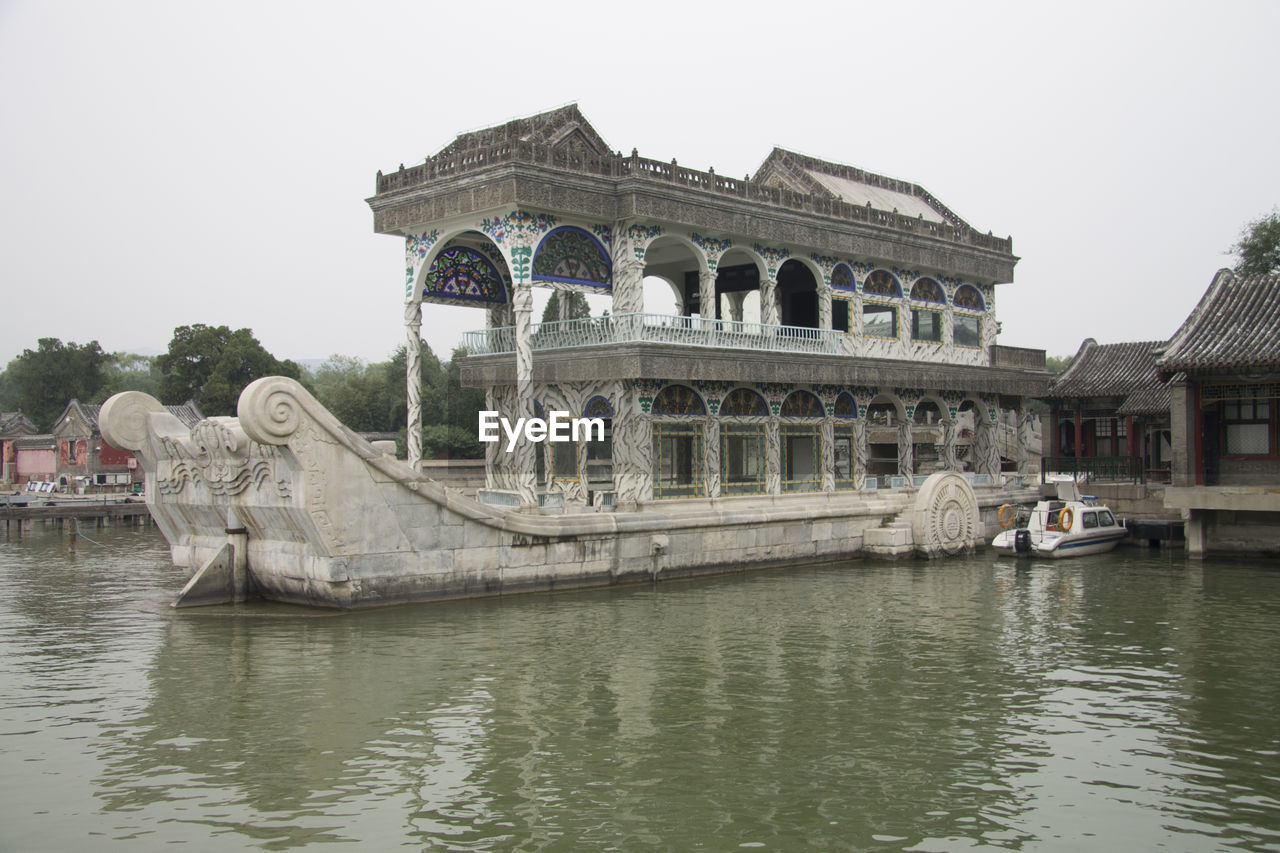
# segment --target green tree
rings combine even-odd
[[[55,418],[64,410],[69,399],[76,398],[86,403],[92,403],[106,384],[105,366],[108,358],[96,340],[83,345],[63,342],[55,338],[40,338],[36,350],[27,349],[10,363],[5,372],[5,382],[17,407],[42,429],[51,429]]]
[[[233,331],[226,326],[213,327],[196,324],[176,328],[167,352],[157,358],[157,365],[163,375],[159,388],[160,398],[165,404],[179,404],[189,399],[194,400],[206,416],[233,415],[240,393],[250,382],[265,376],[279,375],[299,379],[302,372],[297,364],[288,360],[280,361],[267,351],[247,327]]]
[[[568,291],[554,290],[542,314],[541,322],[549,322],[561,320],[559,305],[561,299],[567,295],[569,299],[569,319],[577,319],[586,318],[591,316],[590,308],[583,293],[576,291]]]
[[[1065,356],[1050,356],[1046,357],[1046,369],[1053,374],[1060,374],[1068,367],[1075,355],[1067,355]]]
[[[101,402],[112,395],[125,391],[140,391],[154,397],[158,397],[160,383],[163,377],[156,363],[156,357],[147,356],[133,353],[116,352],[108,355],[104,369],[106,378],[104,388],[95,402]]]
[[[1239,259],[1233,271],[1241,276],[1263,275],[1280,272],[1280,209],[1274,209],[1271,213],[1249,223],[1242,231],[1238,242],[1228,250]]]
[[[335,354],[309,375],[318,401],[350,428],[359,432],[393,432],[404,425],[405,390],[403,373],[395,377],[384,363],[364,364],[360,359]]]

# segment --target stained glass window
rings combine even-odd
[[[706,411],[705,405],[699,396],[690,388],[679,385],[669,385],[662,389],[655,398],[651,406],[651,413],[655,415],[704,415]]]
[[[537,248],[533,260],[533,278],[539,280],[560,281],[587,284],[599,287],[609,287],[611,282],[611,264],[607,254],[598,241],[584,230],[569,226],[564,226],[553,230],[547,234]]]
[[[451,246],[441,251],[432,264],[425,279],[423,297],[429,300],[434,297],[474,302],[506,303],[506,295],[500,274],[491,261],[475,250],[465,246]]]
[[[978,290],[970,285],[962,285],[957,290],[953,302],[956,307],[980,311],[984,309],[984,302],[982,297]]]
[[[871,273],[864,282],[863,292],[895,297],[901,297],[901,289],[896,278],[891,274],[883,270],[876,270]]]
[[[720,416],[768,416],[768,407],[758,393],[746,388],[737,388],[730,392],[721,404],[719,410]]]
[[[916,300],[934,302],[945,302],[945,297],[939,285],[934,280],[927,278],[922,278],[913,285],[911,294],[911,298]]]
[[[806,391],[795,391],[784,400],[781,409],[781,417],[823,417],[825,413],[819,399],[811,393]]]
[[[831,284],[834,289],[852,291],[856,290],[856,286],[851,272],[848,266],[841,264],[834,268],[831,278]]]

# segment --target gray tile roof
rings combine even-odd
[[[597,155],[611,154],[609,146],[583,116],[576,104],[569,104],[539,114],[510,121],[504,124],[460,134],[435,157],[457,155],[503,143],[531,142],[559,147],[575,144]]]
[[[181,405],[165,405],[165,409],[176,417],[189,429],[205,418],[193,401],[189,400]],[[96,405],[84,404],[73,398],[68,404],[67,410],[75,408],[80,411],[85,421],[95,433],[100,432],[99,419],[102,406]],[[61,415],[55,423],[61,422]]]
[[[1052,399],[1075,397],[1125,396],[1156,391],[1161,387],[1155,364],[1156,352],[1164,343],[1157,341],[1099,344],[1093,338],[1087,338],[1069,366],[1050,383],[1048,397]],[[1169,410],[1168,395],[1165,390],[1163,410]]]
[[[1229,270],[1223,269],[1218,272],[1201,300],[1160,354],[1157,365],[1162,374],[1191,370],[1280,366],[1280,274],[1275,273],[1244,278],[1237,277]]]

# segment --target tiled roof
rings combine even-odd
[[[589,150],[598,156],[611,153],[608,145],[587,121],[575,103],[564,106],[525,118],[516,119],[501,125],[461,134],[438,153],[437,157],[485,148],[504,143],[531,142],[557,147],[578,147]]]
[[[1169,414],[1171,406],[1171,399],[1169,387],[1164,384],[1160,384],[1155,387],[1139,390],[1128,395],[1117,410],[1117,415]]]
[[[0,416],[0,435],[5,435],[12,437],[23,434],[33,434],[38,433],[38,428],[22,412],[2,412]]]
[[[1224,268],[1218,272],[1201,300],[1161,353],[1158,363],[1160,371],[1166,374],[1178,371],[1249,367],[1280,366],[1280,273],[1240,278]]]
[[[1155,353],[1164,343],[1156,341],[1110,344],[1099,344],[1090,337],[1082,343],[1080,349],[1066,370],[1050,382],[1048,398],[1123,396],[1154,391],[1162,386],[1155,368]],[[1169,405],[1166,391],[1163,409],[1167,410]]]
[[[193,401],[189,400],[183,404],[177,405],[165,405],[165,409],[179,419],[189,430],[205,418]],[[99,419],[102,406],[84,404],[73,398],[64,412],[73,408],[78,409],[91,430],[96,433],[100,431]],[[61,415],[55,423],[61,423]]]
[[[767,186],[777,186],[794,191],[842,201],[859,206],[867,205],[876,210],[894,211],[909,217],[961,226],[967,224],[919,185],[775,147],[751,179]]]

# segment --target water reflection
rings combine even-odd
[[[1280,841],[1280,726],[1277,722],[1280,575],[1254,563],[1187,564],[1180,556],[1125,552],[1080,562],[867,562],[626,589],[334,615],[264,605],[171,613],[146,603],[174,582],[160,567],[104,605],[77,565],[66,568],[81,592],[48,591],[23,567],[0,562],[10,603],[4,613],[6,721],[14,716],[14,686],[46,682],[42,702],[74,689],[93,722],[76,754],[87,782],[72,793],[82,830],[148,844],[197,840],[280,849],[316,842],[450,849],[854,849],[1078,849],[1083,846],[1264,849]],[[52,703],[21,712],[49,727],[67,715]],[[67,631],[70,643],[41,644],[40,636]]]

